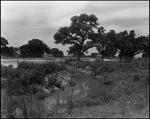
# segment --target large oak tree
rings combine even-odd
[[[70,53],[68,54],[73,54],[77,56],[79,61],[81,56],[82,55],[89,49],[93,47],[96,40],[95,36],[95,32],[99,24],[98,22],[98,18],[93,14],[89,15],[85,14],[81,14],[78,16],[73,16],[71,19],[71,23],[69,27],[62,27],[56,32],[54,36],[55,42],[56,44],[60,43],[64,45],[69,44],[71,45],[68,52]]]

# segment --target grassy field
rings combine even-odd
[[[122,118],[120,117],[127,118],[149,118],[149,60],[142,60],[138,59],[131,62],[103,62],[99,60],[92,62],[87,61],[85,62],[76,62],[76,64],[69,62],[66,64],[66,68],[61,68],[62,70],[64,69],[70,74],[72,83],[76,85],[82,82],[86,82],[90,88],[87,92],[87,96],[78,100],[74,101],[72,104],[72,108],[68,108],[68,104],[63,107],[57,105],[57,112],[54,108],[49,115],[47,111],[43,112],[43,116],[38,116],[42,111],[37,108],[34,110],[36,110],[33,117],[47,117],[76,117],[91,118],[95,117],[102,118]],[[3,102],[1,108],[2,109],[1,114],[5,117],[7,110],[4,105],[7,105],[5,101],[8,98],[4,95],[5,93],[4,87],[3,90],[1,85],[1,92],[2,96],[1,101]],[[60,91],[60,95],[67,99],[67,91]],[[1,76],[1,82],[4,81],[2,78],[6,72],[10,72],[5,70]],[[64,109],[63,113],[59,113],[58,109],[62,111],[62,107]],[[32,68],[31,64],[26,67]],[[44,99],[40,100],[44,102]],[[54,91],[54,95],[56,95],[55,93]],[[35,67],[35,65],[32,66]],[[37,103],[34,104],[37,105]],[[43,109],[44,111],[44,106]]]

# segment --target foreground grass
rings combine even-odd
[[[101,69],[100,70],[96,70],[98,75],[101,76],[97,78],[93,76],[91,76],[79,71],[78,69],[73,66],[68,66],[67,71],[71,73],[72,77],[71,78],[73,82],[73,83],[77,84],[82,81],[86,81],[89,83],[90,87],[90,91],[88,91],[88,96],[80,101],[74,102],[73,107],[70,111],[69,115],[67,111],[65,113],[61,114],[55,114],[55,112],[51,112],[52,117],[75,117],[82,118],[80,117],[89,118],[95,117],[104,118],[122,118],[120,117],[129,118],[148,118],[149,116],[149,88],[146,90],[148,85],[148,87],[149,87],[149,83],[144,81],[149,81],[149,62],[144,63],[146,62],[141,63],[137,62],[132,63],[132,67],[130,63],[124,63],[116,62],[113,64],[101,62],[94,62],[98,64],[93,66],[101,67]],[[87,64],[91,66],[94,65],[89,63],[89,62],[84,64],[83,62],[79,64],[78,63],[77,67],[85,68]],[[37,109],[36,114],[40,113],[40,110]],[[112,69],[110,73],[109,67],[110,65]],[[31,63],[30,65],[26,65],[26,66],[31,67]],[[139,81],[134,80],[137,78]],[[132,75],[133,73],[137,75]],[[22,68],[24,67],[22,64]],[[3,113],[5,112],[4,110]]]
[[[124,63],[116,62],[110,65],[114,68],[114,71],[109,73],[105,72],[99,73],[101,73],[99,78],[95,78],[77,71],[73,71],[75,79],[77,77],[80,81],[82,76],[82,80],[88,80],[91,84],[91,89],[89,92],[87,99],[82,100],[76,104],[73,110],[72,111],[72,117],[83,118],[94,118],[92,117],[101,118],[122,118],[120,117],[127,118],[149,118],[149,66],[149,62],[142,62],[134,61],[136,62],[132,62],[132,66],[130,63]],[[90,66],[90,64],[88,63],[83,63],[78,66],[79,68],[80,66],[83,70],[86,66],[86,65]],[[136,78],[140,80],[136,82]],[[106,82],[111,82],[108,84],[104,82]],[[136,76],[132,75],[136,73]],[[101,67],[103,67],[102,64]]]
[[[149,118],[149,108],[147,104],[143,109],[139,110],[135,109],[135,107],[131,104],[129,104],[127,103],[124,111],[126,112],[123,114],[123,110],[121,106],[120,106],[121,104],[116,101],[115,102],[107,103],[109,104],[95,106],[87,107],[88,106],[73,109],[72,112],[72,117],[81,118],[86,118],[84,117],[89,118]]]

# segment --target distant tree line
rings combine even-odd
[[[118,33],[115,32],[115,30],[111,30],[107,33],[104,27],[99,27],[98,18],[93,14],[89,15],[85,14],[81,14],[81,15],[72,17],[70,26],[66,27],[60,27],[60,28],[54,35],[55,43],[58,44],[66,45],[67,44],[71,45],[68,50],[68,54],[73,56],[77,56],[78,60],[80,60],[80,57],[84,55],[90,48],[96,47],[97,50],[99,55],[101,56],[102,60],[106,57],[114,57],[118,52],[118,58],[119,56],[121,62],[123,57],[129,57],[129,60],[132,60],[133,57],[141,52],[143,57],[149,57],[149,35],[147,36],[142,36],[136,37],[135,31],[133,30],[129,31],[125,30]],[[96,56],[92,53],[92,57]]]
[[[63,55],[63,51],[59,50],[60,49],[54,48],[50,49],[42,40],[36,39],[29,40],[27,44],[23,45],[18,48],[16,47],[11,47],[13,46],[9,47],[6,45],[10,44],[8,42],[8,40],[4,39],[6,38],[1,37],[1,54],[2,56],[13,57],[17,55],[19,55],[19,57],[30,58],[44,57],[42,56],[45,54],[53,54],[54,57],[63,57],[64,53]]]
[[[85,56],[85,52],[86,54],[90,48],[96,47],[98,54],[92,54],[92,57],[95,57],[97,55],[101,56],[102,60],[107,57],[114,57],[118,52],[118,57],[120,58],[120,62],[123,58],[124,57],[128,57],[130,61],[131,61],[134,56],[141,53],[143,57],[149,57],[149,35],[147,36],[142,36],[136,37],[135,31],[134,30],[130,30],[129,32],[126,30],[116,33],[115,30],[111,30],[107,32],[106,31],[103,27],[99,27],[98,18],[93,14],[89,15],[85,14],[81,14],[78,16],[74,16],[71,18],[71,22],[70,26],[66,27],[60,27],[60,29],[55,33],[53,38],[54,38],[56,44],[58,44],[67,45],[65,44],[71,45],[68,51],[68,55],[75,56],[76,56],[79,61],[81,56]],[[42,57],[45,53],[49,54],[50,53],[54,55],[54,57],[62,57],[63,55],[63,51],[58,50],[60,49],[54,48],[50,49],[44,42],[38,39],[33,39],[28,41],[28,44],[23,45],[18,48],[19,49],[12,47],[7,47],[8,43],[8,42],[5,38],[1,37],[1,54],[3,55],[12,56],[17,53],[16,52],[20,51],[20,56],[23,57]]]

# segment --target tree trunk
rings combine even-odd
[[[77,58],[78,61],[80,61],[80,55],[78,55]]]
[[[120,61],[119,59],[120,63],[122,60],[122,56],[120,56]]]
[[[102,62],[104,59],[104,51],[102,49],[101,56]]]
[[[102,55],[101,60],[104,61],[104,57]]]
[[[129,60],[130,61],[132,61],[133,57],[132,55]]]

